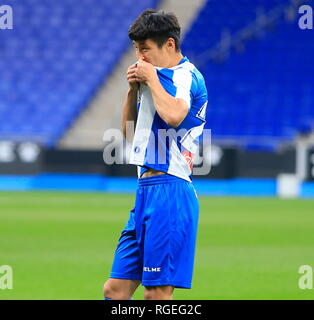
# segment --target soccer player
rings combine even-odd
[[[207,101],[207,93],[203,76],[189,60],[182,55],[180,48],[180,28],[176,15],[149,9],[143,12],[130,28],[128,34],[133,43],[138,61],[127,69],[127,79],[129,86],[123,109],[122,120],[122,127],[125,135],[127,120],[136,122],[130,158],[130,163],[138,166],[138,185],[134,209],[131,210],[128,222],[121,234],[115,253],[111,273],[104,286],[105,299],[130,299],[141,282],[144,287],[144,300],[172,300],[174,288],[191,288],[199,212],[199,206],[197,196],[191,181],[192,167],[192,158],[198,147],[198,138],[202,133],[204,125]]]

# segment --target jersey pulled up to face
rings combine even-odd
[[[208,98],[204,78],[194,65],[185,56],[176,67],[168,68],[156,68],[159,80],[163,87],[171,96],[183,99],[187,104],[189,108],[188,114],[179,126],[174,128],[161,119],[156,110],[149,87],[141,82],[138,94],[138,115],[129,163],[138,166],[138,175],[139,177],[150,168],[173,175],[188,181],[191,181],[193,165],[193,156],[197,151],[199,143],[199,138],[203,131],[205,120],[206,110]]]

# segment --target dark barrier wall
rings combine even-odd
[[[43,149],[39,146],[33,143],[22,143],[0,142],[0,174],[34,174],[42,172],[76,173],[99,174],[115,176],[136,176],[137,172],[136,167],[132,165],[106,165],[103,160],[103,155],[102,151],[57,150],[47,149]],[[253,151],[248,151],[231,148],[223,148],[215,147],[211,150],[219,149],[218,155],[212,151],[212,165],[210,173],[205,176],[197,176],[197,178],[218,179],[228,179],[236,177],[274,178],[281,173],[293,173],[295,170],[295,152],[292,148],[279,152]],[[309,178],[314,179],[314,148],[309,154]]]
[[[105,165],[103,159],[103,155],[102,151],[91,151],[69,150],[56,150],[50,149],[48,150],[43,150],[43,162],[42,171],[47,172],[55,172],[78,173],[91,173],[109,175],[111,174],[111,170],[110,166]]]
[[[0,141],[0,174],[29,174],[27,175],[35,174],[41,171],[43,167],[43,152],[42,148],[38,145],[34,143],[26,142],[20,143],[16,143],[8,141]]]
[[[308,155],[309,160],[308,171],[308,178],[310,181],[314,181],[314,148],[309,151],[309,157]]]
[[[294,173],[296,168],[295,161],[295,149],[278,152],[248,151],[243,151],[239,150],[237,153],[235,167],[236,167],[236,171],[235,175],[239,177],[254,177],[261,178],[265,177],[270,178],[275,178],[278,174],[283,173]]]

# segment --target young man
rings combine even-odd
[[[180,28],[177,18],[171,13],[158,12],[154,10],[145,10],[129,29],[129,38],[133,40],[138,62],[128,68],[127,79],[129,86],[123,109],[122,126],[125,135],[127,121],[136,122],[130,159],[130,163],[137,165],[139,178],[135,206],[131,211],[129,219],[121,235],[115,254],[110,277],[106,282],[104,288],[105,299],[130,299],[141,282],[144,287],[144,299],[151,299],[155,300],[172,299],[174,288],[191,288],[198,220],[199,210],[198,199],[191,181],[193,153],[197,151],[198,139],[204,127],[207,101],[207,93],[203,77],[195,67],[180,51]]]

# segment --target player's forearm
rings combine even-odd
[[[157,78],[157,79],[147,83],[150,88],[155,107],[157,112],[162,119],[169,125],[173,127],[177,127],[182,122],[186,115],[188,111],[188,107],[185,102],[181,99],[176,98],[167,93]]]
[[[125,138],[126,136],[126,125],[127,121],[134,121],[134,127],[137,119],[137,106],[136,108],[137,100],[137,90],[136,90],[129,88],[124,102],[122,114],[122,131]]]

